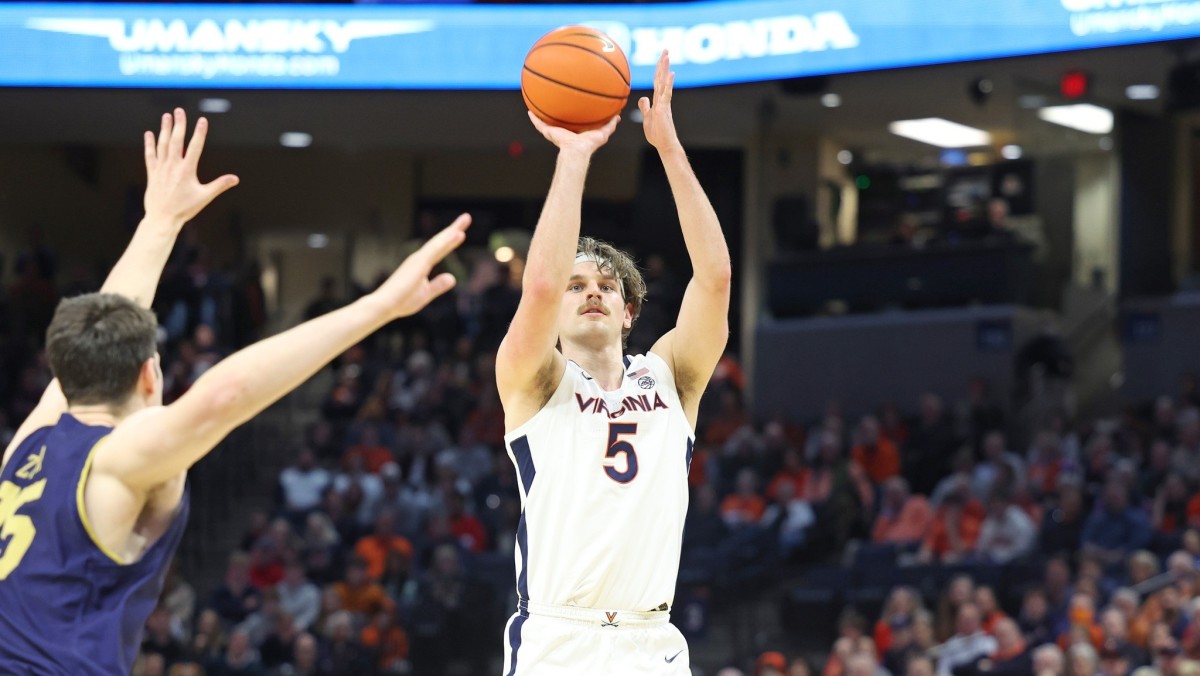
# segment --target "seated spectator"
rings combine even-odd
[[[364,674],[371,672],[371,659],[367,652],[355,639],[353,618],[349,612],[341,611],[328,617],[325,649],[320,655],[318,672],[324,674]]]
[[[994,430],[983,436],[982,449],[983,460],[974,467],[972,483],[972,490],[975,497],[982,500],[988,497],[1001,477],[1007,476],[1015,480],[1026,476],[1024,461],[1016,454],[1008,450],[1006,437],[1002,432]],[[1009,485],[1001,487],[1011,492],[1015,486]],[[1002,472],[1002,466],[1007,468]]]
[[[909,659],[905,671],[901,672],[897,672],[897,674],[902,673],[906,676],[935,676],[935,669],[933,659],[923,655],[919,655]]]
[[[755,662],[755,667],[754,672],[755,676],[785,676],[785,671],[787,668],[787,661],[784,655],[777,651],[766,651],[758,656]]]
[[[146,621],[144,634],[141,649],[142,654],[157,654],[162,656],[164,665],[175,662],[184,655],[184,647],[171,633],[171,620],[170,615],[163,606],[159,605],[151,613]]]
[[[873,638],[881,658],[892,647],[892,627],[896,624],[903,624],[911,631],[916,613],[923,609],[920,596],[912,587],[900,586],[892,589],[884,606],[880,619],[876,622],[873,632]],[[905,660],[901,660],[898,664],[903,664]]]
[[[458,547],[450,543],[436,547],[429,569],[418,584],[413,615],[411,651],[414,673],[440,673],[450,658],[470,660],[473,664],[473,673],[483,673],[487,669],[478,663],[487,656],[488,648],[477,637],[485,635],[494,618],[487,610],[491,605],[490,590],[468,575],[463,568]]]
[[[894,443],[880,434],[880,425],[878,419],[869,415],[861,420],[858,432],[858,443],[851,451],[851,458],[861,467],[873,484],[878,485],[891,478],[899,475],[901,463],[899,451]]]
[[[1150,537],[1150,526],[1144,514],[1128,505],[1129,496],[1126,487],[1115,481],[1110,481],[1104,488],[1102,508],[1097,510],[1086,520],[1082,537],[1084,553],[1095,556],[1107,565],[1118,565],[1133,551],[1144,548]]]
[[[297,560],[292,560],[285,567],[284,578],[275,588],[279,596],[280,608],[291,617],[298,632],[308,631],[318,616],[320,609],[320,590],[307,579],[303,565]]]
[[[902,546],[912,545],[922,541],[930,528],[934,515],[928,501],[924,496],[911,494],[906,480],[901,477],[894,477],[884,482],[880,508],[870,535],[874,543],[890,543]]]
[[[390,509],[382,509],[375,520],[374,529],[372,533],[359,539],[354,548],[354,553],[366,563],[368,577],[373,581],[378,581],[383,575],[388,554],[393,550],[411,558],[413,554],[413,546],[408,539],[396,534],[394,514]]]
[[[368,573],[366,562],[354,556],[348,564],[344,581],[336,583],[334,587],[340,600],[340,608],[363,617],[370,617],[382,610],[392,610],[395,606],[393,600],[389,598],[380,585],[372,581]]]
[[[280,473],[279,484],[283,507],[289,516],[299,519],[320,505],[323,491],[330,482],[330,475],[326,470],[317,465],[315,453],[308,449],[304,449],[299,454],[294,464],[286,468]]]
[[[1067,470],[1073,469],[1063,453],[1061,439],[1053,429],[1046,428],[1039,431],[1029,452],[1029,462],[1027,472],[1028,483],[1038,496],[1049,495],[1057,490],[1059,477]]]
[[[983,561],[1004,564],[1021,557],[1030,552],[1037,536],[1036,527],[1023,510],[1012,504],[1001,491],[990,497],[987,515],[981,525],[978,539],[975,545],[976,556]]]
[[[214,664],[223,659],[227,641],[221,618],[215,610],[209,608],[202,611],[197,619],[195,634],[192,639],[188,652],[191,658],[204,665]]]
[[[726,538],[730,530],[719,513],[716,489],[709,483],[696,488],[695,497],[690,501],[684,527],[683,551],[698,549],[716,549]]]
[[[259,647],[260,661],[267,670],[277,669],[290,662],[295,648],[295,642],[299,634],[294,618],[287,612],[279,611],[275,616],[274,626],[270,628]]]
[[[409,586],[413,579],[413,563],[412,556],[393,549],[388,554],[384,572],[379,582],[390,598],[401,599],[409,594]]]
[[[1083,530],[1087,516],[1084,510],[1084,503],[1081,485],[1073,479],[1059,481],[1057,506],[1046,511],[1041,522],[1041,527],[1038,537],[1038,549],[1042,554],[1053,556],[1077,551],[1081,543]]]
[[[273,589],[269,589],[264,592],[261,608],[236,625],[232,631],[245,633],[249,638],[252,648],[260,645],[274,628],[282,612],[277,591]]]
[[[735,492],[725,497],[721,504],[720,511],[724,520],[729,527],[734,528],[757,524],[761,519],[765,510],[765,503],[762,497],[757,493],[757,476],[751,468],[744,468],[738,473]]]
[[[1128,561],[1127,586],[1134,587],[1158,575],[1160,571],[1158,558],[1151,552],[1146,550],[1139,550],[1131,555]]]
[[[447,492],[446,504],[450,530],[457,539],[464,550],[473,553],[479,553],[487,550],[488,544],[487,532],[478,518],[467,510],[464,495],[457,490],[452,489]]]
[[[373,621],[364,628],[360,635],[360,642],[363,647],[377,655],[378,670],[382,673],[403,673],[408,667],[409,644],[407,635],[403,628],[395,623],[394,613],[382,611],[375,615]]]
[[[973,554],[985,514],[983,507],[969,495],[969,486],[964,482],[960,482],[956,491],[947,496],[935,514],[934,520],[918,554],[918,558],[925,562],[940,561],[948,563],[961,561]]]
[[[1094,598],[1087,593],[1077,592],[1072,595],[1067,615],[1066,625],[1061,631],[1057,642],[1059,646],[1065,650],[1069,650],[1073,644],[1083,639],[1093,648],[1101,644],[1103,636],[1103,630],[1096,622]]]
[[[874,492],[866,475],[856,462],[844,456],[840,435],[827,429],[818,436],[818,456],[806,472],[803,492],[799,497],[810,504],[817,518],[812,539],[838,551],[851,536],[865,532],[869,526],[869,515],[873,512]]]
[[[939,642],[946,642],[956,631],[959,609],[965,604],[971,602],[974,595],[974,582],[970,576],[965,574],[960,574],[953,577],[945,587],[938,604],[936,623],[936,637]]]
[[[1029,645],[1038,646],[1052,642],[1057,638],[1056,623],[1050,612],[1049,605],[1044,591],[1040,588],[1031,588],[1025,592],[1020,613],[1018,617],[1018,624]]]
[[[911,660],[922,653],[914,641],[913,620],[910,616],[895,615],[888,622],[888,646],[882,649],[881,665],[891,674],[902,674]]]
[[[360,456],[348,458],[346,471],[336,476],[333,483],[334,490],[346,501],[348,515],[353,517],[355,524],[360,528],[372,523],[383,494],[383,483],[378,475],[366,471],[364,459]]]
[[[980,658],[993,654],[997,649],[997,640],[983,631],[980,624],[981,620],[978,609],[972,602],[966,602],[959,608],[955,634],[940,647],[939,651],[937,672],[938,676],[951,676],[958,667],[972,664]]]
[[[1033,672],[1033,666],[1031,650],[1014,621],[1008,618],[1004,618],[996,622],[994,632],[996,647],[989,655],[977,659],[968,665],[954,669],[952,673],[958,676],[972,676],[978,674],[992,674],[1014,676],[1024,676]]]
[[[910,434],[903,456],[903,473],[915,493],[931,496],[937,482],[949,472],[948,460],[959,445],[953,422],[946,413],[941,397],[928,392],[920,398],[920,414],[916,421],[909,426]]]
[[[975,464],[973,451],[968,447],[962,447],[953,454],[952,463],[953,469],[952,473],[943,476],[935,485],[929,499],[934,508],[940,507],[946,496],[959,489],[959,485],[963,483],[967,484],[968,490],[973,480]]]
[[[261,592],[249,583],[249,559],[244,552],[234,552],[229,558],[224,583],[212,592],[209,604],[216,612],[222,622],[229,626],[239,623],[259,608],[261,601]]]
[[[1128,622],[1120,610],[1111,607],[1104,610],[1101,614],[1101,621],[1102,637],[1099,655],[1102,662],[1111,662],[1122,661],[1126,664],[1124,670],[1111,668],[1112,665],[1105,665],[1105,671],[1113,673],[1125,673],[1130,669],[1145,665],[1148,661],[1144,652],[1128,640]]]
[[[301,633],[295,638],[293,652],[289,664],[290,670],[281,673],[289,673],[298,676],[316,676],[320,674],[319,645],[316,638],[310,633]]]
[[[1182,475],[1176,472],[1169,472],[1155,493],[1151,511],[1150,522],[1155,532],[1155,541],[1163,545],[1158,549],[1169,549],[1178,546],[1182,533],[1189,523],[1189,492],[1187,484]]]
[[[1087,643],[1078,643],[1071,646],[1067,652],[1067,657],[1069,672],[1072,676],[1099,676],[1099,659],[1098,654],[1094,647]]]
[[[342,470],[348,472],[360,463],[364,470],[373,474],[378,474],[384,465],[395,460],[394,452],[380,442],[380,436],[378,428],[372,424],[367,424],[362,427],[359,442],[345,451],[342,460]]]
[[[782,466],[769,483],[766,492],[766,498],[774,501],[777,497],[782,484],[790,484],[793,496],[799,496],[804,490],[805,470],[802,459],[801,453],[797,448],[789,447],[782,453]]]
[[[1031,673],[1035,676],[1059,676],[1065,673],[1065,661],[1063,651],[1054,643],[1040,645],[1032,651],[1032,669]]]
[[[235,630],[231,635],[224,659],[213,669],[208,670],[208,673],[218,676],[265,676],[266,671],[261,663],[258,651],[254,647],[247,632]]]
[[[975,588],[973,600],[979,612],[983,631],[994,636],[996,625],[1002,620],[1008,619],[1006,615],[1000,608],[994,591],[990,586],[980,585]]]
[[[776,497],[764,512],[761,523],[777,532],[781,556],[785,559],[802,550],[808,539],[808,532],[815,522],[815,514],[808,503],[794,496],[792,483],[784,483],[779,486]]]

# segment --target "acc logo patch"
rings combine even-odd
[[[638,385],[643,389],[651,389],[654,387],[655,383],[654,379],[648,375],[641,377],[638,381]]]

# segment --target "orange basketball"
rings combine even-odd
[[[620,47],[603,32],[584,26],[567,26],[551,31],[536,42],[526,56],[522,74],[522,92],[527,108],[546,123],[578,132],[601,127],[624,108],[630,92],[630,72],[628,62]]]

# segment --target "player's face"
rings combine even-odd
[[[565,290],[560,311],[560,336],[586,341],[605,340],[620,340],[622,329],[632,325],[632,309],[624,302],[620,282],[610,274],[601,271],[595,262],[584,261],[575,264]]]

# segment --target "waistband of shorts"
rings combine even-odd
[[[619,628],[623,626],[646,626],[666,624],[669,620],[670,612],[666,610],[658,611],[645,611],[611,610],[600,608],[588,608],[573,606],[561,606],[531,602],[521,599],[518,604],[518,613],[523,616],[546,617],[605,627]]]

